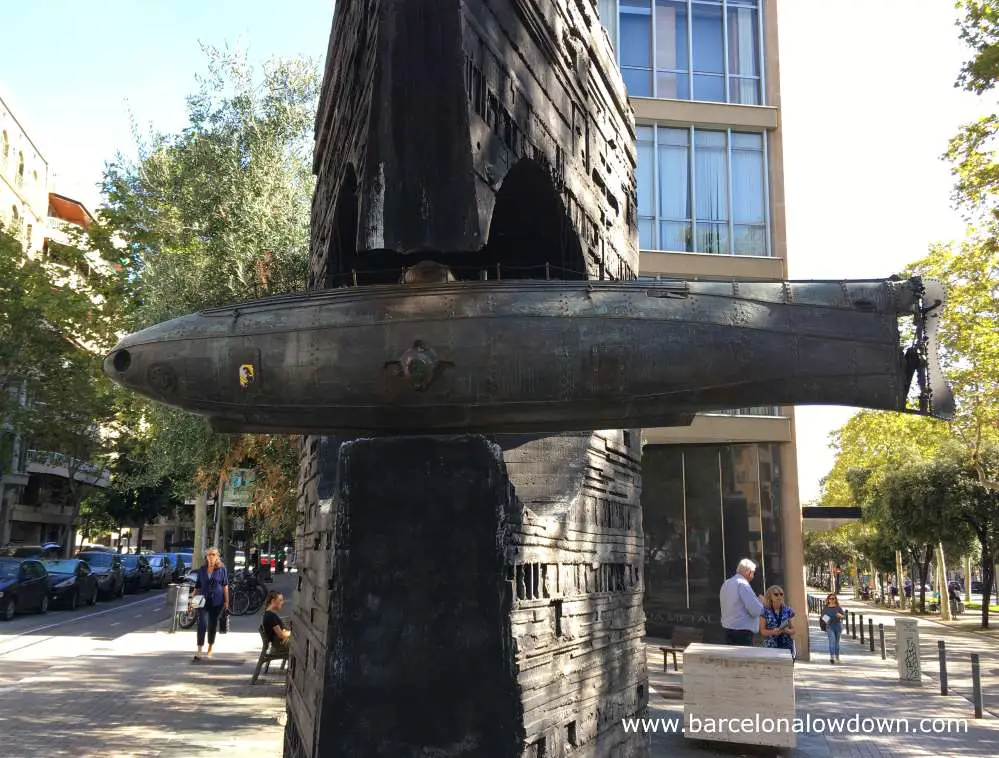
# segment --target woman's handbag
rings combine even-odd
[[[224,608],[219,618],[219,634],[226,634],[229,630],[231,613],[228,608]]]

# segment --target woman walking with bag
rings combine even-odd
[[[229,605],[229,584],[227,570],[221,561],[217,548],[212,547],[207,551],[205,564],[199,568],[193,596],[203,595],[205,604],[198,609],[197,644],[197,651],[194,656],[195,661],[200,661],[207,632],[208,647],[204,657],[211,658],[221,614],[228,613]]]
[[[826,599],[820,618],[820,629],[828,635],[830,664],[840,664],[840,640],[842,628],[842,621],[845,617],[845,612],[839,603],[837,595],[829,594]]]

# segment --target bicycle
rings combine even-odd
[[[245,571],[234,572],[233,580],[230,587],[231,602],[232,612],[236,615],[246,615],[255,613],[260,610],[266,598],[267,592],[254,575]]]

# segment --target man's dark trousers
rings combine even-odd
[[[752,646],[753,642],[753,632],[748,630],[734,630],[725,628],[726,644],[730,645],[745,646]]]

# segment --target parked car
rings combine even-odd
[[[161,553],[160,555],[168,565],[169,577],[170,581],[177,582],[182,580],[186,571],[186,567],[190,565],[190,557],[180,553]]]
[[[153,582],[153,573],[148,560],[144,556],[132,554],[121,555],[121,560],[124,577],[124,592],[131,592],[148,591]]]
[[[171,579],[172,569],[171,565],[163,555],[154,554],[153,555],[145,556],[150,567],[151,573],[151,580],[152,586],[164,588],[170,583]]]
[[[0,558],[0,619],[7,621],[12,620],[17,612],[34,611],[44,613],[48,610],[49,600],[49,585],[46,568],[40,560],[8,556]]]
[[[47,543],[44,545],[21,545],[19,546],[9,545],[0,550],[0,555],[22,558],[29,558],[41,560],[50,559],[57,559],[63,555],[62,547],[54,543]]]
[[[46,560],[43,563],[48,573],[50,602],[62,605],[71,610],[84,603],[94,605],[98,599],[99,591],[97,578],[86,561],[79,559]]]
[[[102,545],[85,545],[87,546],[82,546],[78,552],[104,552],[116,554],[119,552],[114,548]]]
[[[88,564],[97,581],[99,594],[102,598],[107,599],[114,597],[121,597],[124,592],[124,574],[120,555],[115,553],[102,551],[88,551],[80,552],[76,557]]]

